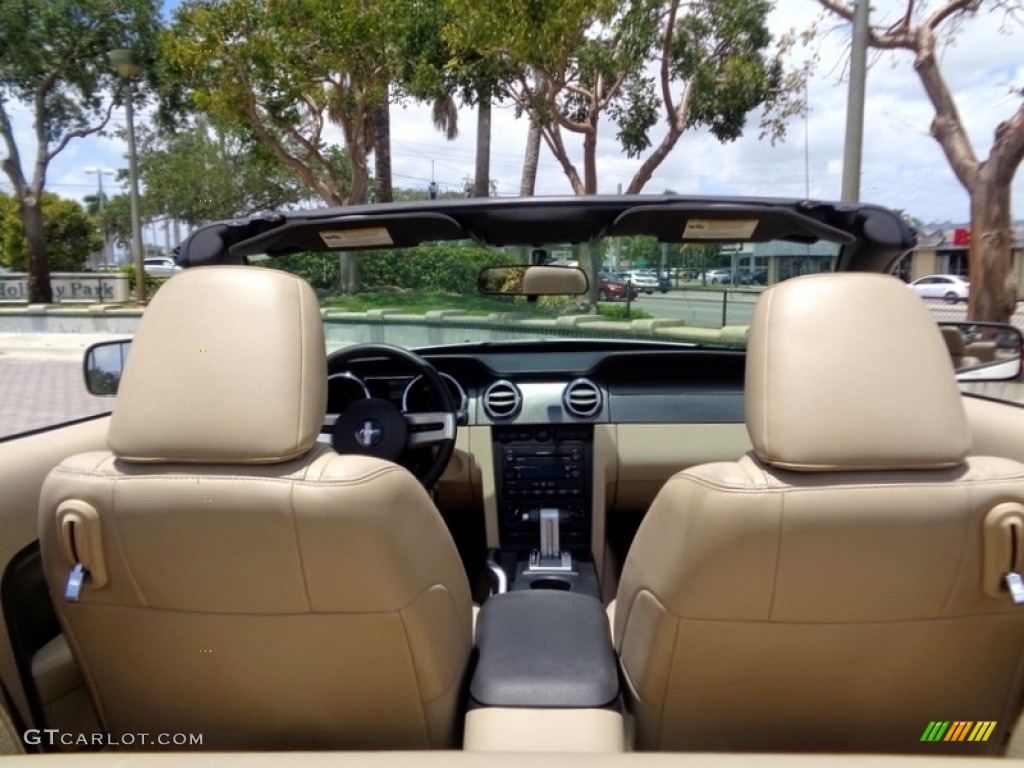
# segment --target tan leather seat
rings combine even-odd
[[[952,326],[941,326],[940,330],[949,353],[954,369],[958,370],[976,365],[981,361],[976,357],[967,355],[965,340],[959,328]]]
[[[924,305],[896,279],[871,273],[793,278],[763,293],[749,333],[745,421],[755,450],[735,463],[709,464],[683,471],[666,482],[642,523],[624,566],[615,613],[614,636],[636,725],[637,747],[649,750],[785,750],[998,753],[1021,705],[1024,613],[1000,587],[1003,573],[1024,566],[1024,466],[1002,458],[970,457],[968,427],[942,337]],[[996,722],[986,741],[921,742],[932,721]]]
[[[83,670],[105,732],[113,733],[200,733],[205,749],[428,748],[454,745],[460,692],[471,647],[471,603],[467,579],[448,531],[426,492],[406,469],[378,459],[340,455],[316,441],[327,405],[324,341],[317,302],[309,284],[279,271],[252,267],[207,267],[183,272],[161,287],[137,331],[107,434],[110,451],[73,455],[50,473],[41,495],[40,522],[45,572],[71,648]],[[61,599],[76,559],[91,570],[77,603]]]

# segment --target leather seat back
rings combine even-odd
[[[1015,539],[1024,531],[1024,465],[996,457],[970,457],[967,425],[944,340],[921,302],[894,278],[863,273],[795,278],[765,292],[757,308],[749,337],[746,387],[747,423],[754,451],[737,462],[698,466],[673,476],[654,500],[628,554],[618,593],[614,632],[641,749],[998,753],[1021,707],[1024,612],[1000,586],[1003,572],[1024,567]],[[921,742],[932,721],[994,723],[985,741]]]
[[[52,471],[43,488],[40,517],[44,567],[69,644],[82,667],[105,731],[112,733],[199,733],[205,749],[261,749],[418,748],[452,746],[456,740],[460,691],[471,648],[471,603],[466,578],[449,533],[425,490],[403,467],[369,457],[341,456],[316,441],[327,403],[324,345],[316,299],[307,283],[275,270],[246,267],[205,267],[184,272],[166,283],[147,310],[124,371],[108,439],[112,451],[74,455]],[[61,599],[75,561],[90,566],[78,603]]]

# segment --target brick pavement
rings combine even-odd
[[[109,338],[124,338],[126,335],[74,334],[0,334],[0,437],[55,424],[111,410],[113,399],[92,396],[85,390],[82,373],[82,357],[84,349],[91,343]]]

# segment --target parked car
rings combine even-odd
[[[622,272],[618,273],[618,279],[629,283],[634,286],[637,290],[646,294],[651,295],[660,289],[659,281],[657,277],[637,270]]]
[[[951,303],[968,300],[970,284],[968,280],[958,275],[943,274],[926,276],[910,283],[910,288],[918,295],[925,299],[934,298],[939,298]]]
[[[173,259],[165,257],[154,257],[144,259],[143,265],[146,273],[154,277],[169,278],[180,272],[183,269],[175,263]]]
[[[739,273],[737,283],[744,285],[766,285],[767,281],[767,269],[761,268],[756,268]]]
[[[14,741],[48,753],[65,746],[179,750],[153,763],[193,765],[189,750],[268,751],[256,764],[390,766],[458,764],[496,768],[531,761],[584,765],[853,765],[867,752],[882,766],[907,756],[1003,755],[1024,701],[1024,613],[1019,575],[1024,567],[1024,408],[959,392],[948,348],[927,308],[883,269],[914,247],[914,233],[900,214],[873,205],[822,201],[620,195],[415,202],[278,213],[199,227],[179,248],[182,273],[155,294],[131,343],[93,347],[84,366],[94,392],[112,393],[112,413],[0,439],[1,708],[17,707]],[[694,327],[666,317],[618,322],[564,312],[588,284],[579,270],[521,264],[519,251],[595,247],[617,237],[736,231],[727,221],[752,222],[786,242],[835,241],[844,272],[790,279],[760,295],[748,329]],[[365,311],[374,293],[322,303],[306,279],[247,260],[308,251],[374,254],[416,282],[437,253],[454,254],[440,277],[452,278],[472,262],[468,287],[429,294],[459,312]],[[241,755],[209,755],[204,766],[249,760]],[[405,293],[381,290],[377,298],[398,303]],[[99,764],[105,754],[62,759]]]
[[[706,282],[713,284],[723,284],[732,282],[732,270],[727,268],[720,268],[718,269],[708,270],[706,274]]]
[[[599,275],[598,298],[599,301],[623,301],[627,300],[627,295],[630,300],[635,299],[638,294],[637,287],[625,281]]]

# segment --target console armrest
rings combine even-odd
[[[478,705],[499,707],[599,708],[614,705],[618,695],[617,665],[606,614],[600,602],[592,597],[568,592],[544,591],[512,592],[491,597],[480,610],[475,639],[480,657],[470,686],[471,697]]]

